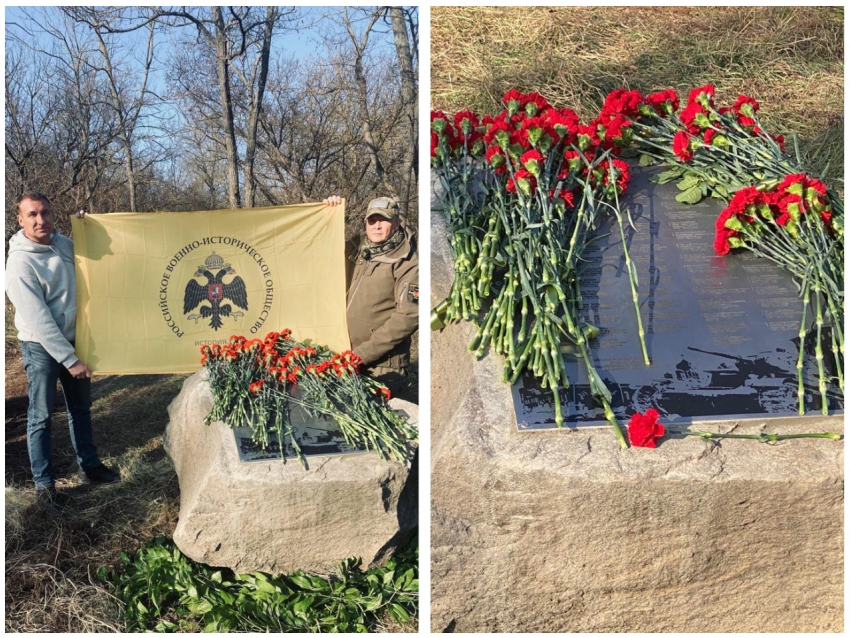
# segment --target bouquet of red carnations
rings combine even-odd
[[[300,405],[310,416],[330,418],[338,424],[347,443],[376,451],[384,458],[407,459],[411,451],[409,442],[417,439],[417,431],[388,405],[390,391],[371,376],[359,372],[363,361],[352,351],[336,354],[322,347],[294,341],[288,328],[279,333],[271,332],[262,341],[233,335],[225,345],[201,346],[201,363],[209,369],[209,381],[214,400],[212,410],[205,420],[207,424],[219,420],[232,427],[249,425],[253,430],[253,440],[263,448],[268,447],[271,433],[278,434],[282,459],[287,436],[300,460],[304,460],[293,431],[290,415],[291,405]]]
[[[843,201],[820,182],[802,174],[799,152],[795,161],[785,154],[785,138],[767,132],[760,126],[757,100],[741,95],[730,107],[715,107],[713,84],[693,89],[680,113],[677,93],[669,89],[646,95],[621,88],[609,93],[598,116],[584,125],[572,110],[553,108],[540,94],[509,91],[503,96],[504,111],[484,118],[467,110],[450,116],[438,111],[431,114],[431,158],[454,261],[454,278],[448,298],[438,305],[432,318],[433,328],[461,319],[472,320],[479,329],[469,348],[481,357],[488,346],[505,357],[503,379],[513,384],[524,370],[529,370],[557,395],[569,385],[561,354],[565,346],[573,349],[586,366],[593,396],[601,403],[624,448],[625,443],[610,405],[611,395],[592,364],[588,343],[599,331],[581,318],[582,298],[579,278],[584,250],[594,239],[603,215],[615,215],[620,232],[645,363],[649,364],[637,295],[637,274],[628,252],[625,229],[632,221],[619,202],[629,183],[629,167],[620,157],[623,149],[639,153],[641,165],[664,163],[668,169],[655,178],[661,184],[680,178],[678,202],[694,203],[709,195],[729,201],[736,214],[724,214],[718,222],[718,252],[747,247],[787,268],[796,276],[804,302],[798,374],[802,406],[802,355],[808,303],[816,308],[818,365],[823,408],[826,412],[826,379],[820,342],[826,316],[831,324],[830,338],[840,386],[843,391]],[[555,398],[556,424],[562,425],[561,405]]]
[[[618,120],[603,109],[601,126],[583,125],[571,109],[556,109],[537,93],[524,94],[512,89],[502,97],[506,108],[496,116],[479,116],[467,110],[450,117],[441,112],[432,112],[431,164],[442,188],[438,192],[446,217],[455,270],[450,296],[437,308],[437,323],[465,319],[474,321],[479,329],[469,348],[481,357],[488,346],[504,358],[503,379],[511,384],[527,369],[555,394],[555,423],[560,427],[564,421],[559,399],[560,389],[570,387],[562,356],[563,347],[571,347],[586,368],[591,390],[625,448],[625,442],[610,404],[612,395],[593,366],[588,341],[597,335],[599,329],[583,320],[579,276],[586,247],[594,240],[602,218],[609,214],[616,217],[625,254],[645,362],[649,364],[637,296],[637,272],[629,256],[625,227],[631,220],[619,204],[630,178],[628,165],[616,156],[624,142]]]
[[[782,179],[784,175],[801,171],[799,164],[786,155],[784,136],[771,134],[760,127],[758,102],[750,96],[740,95],[731,106],[715,106],[715,86],[710,84],[691,90],[685,107],[678,113],[678,96],[670,90],[649,95],[636,107],[622,112],[629,121],[633,146],[641,155],[641,164],[665,163],[669,169],[656,177],[656,182],[665,183],[680,178],[678,202],[695,203],[707,195],[728,199],[737,190],[746,186]],[[636,95],[633,101],[640,98],[638,91],[622,91],[627,95]],[[661,96],[666,97],[662,103],[657,102]]]
[[[678,97],[671,89],[644,97],[637,91],[616,90],[607,96],[606,105],[618,121],[624,142],[641,154],[641,164],[664,163],[669,168],[655,178],[661,184],[680,178],[678,201],[692,204],[709,195],[730,201],[716,222],[715,251],[723,256],[735,248],[748,249],[790,271],[797,283],[804,306],[799,334],[798,377],[799,413],[804,414],[803,364],[809,305],[814,306],[816,327],[815,346],[822,411],[827,414],[827,376],[825,371],[822,340],[826,318],[829,324],[829,337],[838,386],[843,392],[843,318],[844,262],[843,201],[821,181],[804,174],[798,151],[794,159],[785,154],[785,137],[765,132],[759,120],[759,103],[751,96],[739,95],[730,107],[715,106],[715,87],[710,84],[691,90],[685,107],[678,113]]]
[[[831,319],[830,344],[839,387],[843,392],[843,311],[844,277],[843,219],[835,218],[825,184],[804,174],[787,175],[782,182],[771,188],[746,187],[736,192],[716,221],[715,251],[722,256],[734,248],[744,248],[772,261],[792,273],[799,287],[803,305],[799,336],[799,351],[797,363],[799,413],[804,414],[803,362],[810,304],[814,306],[816,327],[815,348],[819,377],[822,412],[827,414],[827,377],[824,366],[823,339],[825,310]]]

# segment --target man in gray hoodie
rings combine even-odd
[[[54,231],[52,206],[44,194],[30,192],[23,195],[17,202],[17,219],[22,229],[10,239],[6,273],[6,292],[15,308],[15,323],[22,346],[23,360],[28,382],[27,442],[32,471],[39,499],[55,506],[65,505],[68,498],[56,492],[51,464],[50,415],[55,397],[57,379],[61,384],[67,407],[71,439],[80,469],[80,477],[85,482],[116,482],[120,476],[102,464],[93,445],[90,413],[91,401],[91,369],[76,357],[73,343],[75,336],[77,306],[73,246],[72,240]]]

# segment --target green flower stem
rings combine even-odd
[[[761,442],[771,442],[791,439],[810,438],[822,438],[836,440],[842,440],[843,434],[826,432],[822,433],[775,434],[768,434],[764,433],[758,434],[713,433],[706,431],[685,431],[678,433],[684,436],[697,436],[704,439],[718,439],[723,438],[734,439],[748,439],[757,440]]]
[[[556,399],[555,422],[561,428],[564,418],[559,391],[570,386],[560,349],[563,342],[577,343],[594,392],[615,429],[622,446],[627,447],[610,405],[611,394],[593,366],[586,344],[591,331],[581,325],[582,302],[578,276],[583,256],[611,195],[600,176],[612,166],[609,151],[599,151],[592,161],[581,154],[591,176],[586,180],[573,171],[558,180],[564,161],[560,142],[546,153],[547,161],[534,172],[537,185],[532,191],[517,182],[511,149],[503,148],[509,158],[506,175],[498,175],[485,163],[478,187],[485,192],[485,204],[479,205],[470,192],[471,161],[463,145],[453,159],[445,145],[435,167],[443,176],[444,196],[455,269],[446,321],[464,318],[472,320],[479,327],[468,349],[482,357],[488,346],[493,353],[504,357],[502,379],[514,383],[525,370],[534,373],[542,387],[552,391]],[[575,191],[581,195],[578,207],[557,208],[550,192]],[[636,269],[629,255],[629,275],[634,292],[637,288]],[[504,277],[498,294],[490,294],[493,277]],[[506,179],[513,179],[517,187],[515,195],[506,191]],[[642,348],[646,360],[645,335],[641,329]],[[634,299],[639,322],[639,299]],[[621,216],[621,238],[626,238]]]
[[[303,370],[299,375],[300,399],[292,397],[292,387],[281,381],[266,368],[273,360],[274,354],[263,355],[264,361],[258,361],[259,349],[253,348],[237,353],[235,359],[213,359],[206,363],[210,373],[210,385],[214,399],[212,410],[204,421],[220,420],[231,427],[246,425],[252,427],[252,439],[264,449],[268,447],[271,433],[277,433],[281,446],[281,458],[285,461],[284,449],[288,439],[295,453],[306,469],[306,461],[295,437],[290,418],[290,405],[301,405],[312,416],[324,415],[334,419],[340,427],[346,442],[353,446],[363,445],[385,456],[385,447],[396,459],[403,460],[408,456],[407,440],[416,438],[416,432],[375,394],[384,386],[368,376],[345,373],[341,378],[330,372],[322,374],[306,371],[308,365],[322,363],[331,359],[332,352],[317,346],[316,352],[307,356],[297,355],[290,364]],[[285,356],[295,347],[305,345],[283,339],[274,344],[278,355]],[[260,381],[264,382],[258,393],[251,392],[250,385]]]
[[[817,209],[796,218],[798,232],[793,235],[771,218],[766,221],[757,215],[753,223],[747,225],[741,237],[751,251],[790,271],[798,283],[804,303],[800,332],[800,350],[798,354],[798,399],[800,414],[804,413],[803,367],[806,329],[810,296],[815,294],[816,342],[815,346],[823,413],[827,413],[827,378],[823,360],[824,304],[829,314],[831,355],[835,364],[838,387],[844,391],[843,364],[844,345],[843,330],[844,260],[843,237],[843,202],[835,191],[827,190],[826,197],[832,211],[832,217],[828,224],[823,223]],[[798,151],[796,162],[785,156],[777,142],[763,131],[755,135],[739,124],[734,116],[722,114],[707,106],[711,127],[729,141],[728,146],[701,145],[688,162],[681,162],[672,151],[672,141],[675,135],[687,129],[677,115],[667,118],[654,115],[647,120],[634,122],[635,146],[656,161],[679,167],[687,174],[697,176],[711,189],[717,184],[728,187],[726,200],[736,188],[751,185],[764,189],[773,187],[786,175],[805,172]]]
[[[819,374],[819,388],[821,396],[822,406],[822,414],[828,415],[828,409],[827,386],[823,360],[822,337],[823,315],[822,308],[821,295],[815,289],[817,338],[815,346],[816,350],[816,358]]]
[[[833,317],[833,323],[831,332],[831,346],[836,372],[838,384],[841,391],[844,392],[843,361],[839,352],[840,348],[836,335],[838,331],[836,325],[840,320],[836,321],[834,314]]]
[[[798,379],[798,413],[802,416],[805,412],[805,393],[803,375],[803,370],[805,349],[804,346],[806,335],[806,326],[807,312],[809,301],[809,287],[806,283],[803,290],[803,307],[802,318],[800,328],[798,335],[800,341],[798,351],[798,357],[796,366]]]
[[[441,330],[445,327],[447,321],[446,316],[450,303],[449,299],[445,299],[437,305],[432,311],[430,321],[431,329],[432,331]]]
[[[604,397],[599,399],[603,406],[605,417],[611,424],[620,447],[623,450],[628,449],[628,445],[609,402]]]
[[[614,205],[609,207],[614,211],[619,227],[626,265],[628,271],[633,303],[635,310],[637,320],[639,339],[645,364],[647,366],[651,365],[647,350],[645,339],[645,332],[643,326],[641,317],[638,293],[638,277],[636,268],[631,260],[625,235],[625,231],[616,187],[613,179],[614,171],[613,160],[609,158],[609,179],[614,195]]]

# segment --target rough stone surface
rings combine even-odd
[[[516,432],[509,388],[500,382],[501,361],[491,355],[475,363],[465,348],[473,333],[468,324],[455,324],[432,336],[432,631],[466,632],[841,632],[843,628],[843,441],[804,439],[767,445],[745,440],[728,440],[714,448],[694,437],[665,439],[657,449],[620,450],[610,430]],[[745,425],[716,424],[717,431],[758,432],[843,431],[843,418],[811,418],[802,425],[789,420]],[[452,268],[441,222],[433,218],[432,292],[434,305],[448,293]]]
[[[173,539],[182,552],[194,560],[214,566],[228,567],[238,572],[259,571],[278,573],[300,569],[327,572],[340,560],[353,556],[362,557],[365,568],[380,562],[392,548],[411,539],[418,520],[418,458],[411,466],[385,461],[373,453],[308,458],[308,471],[296,459],[283,464],[280,460],[240,463],[232,431],[220,421],[207,426],[202,421],[213,405],[205,369],[186,379],[181,392],[168,408],[170,418],[165,437],[165,447],[177,470],[181,496],[180,515]],[[393,399],[393,406],[407,410],[414,421],[418,419],[418,406]]]

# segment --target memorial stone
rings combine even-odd
[[[170,418],[163,443],[175,466],[180,486],[180,515],[174,534],[175,544],[191,559],[214,566],[230,568],[237,572],[287,573],[300,569],[328,573],[341,560],[352,556],[361,557],[365,568],[382,562],[397,547],[409,541],[415,533],[418,519],[418,456],[409,464],[382,460],[376,453],[347,450],[336,444],[331,451],[317,439],[328,438],[333,442],[341,438],[324,423],[313,429],[308,422],[301,422],[301,435],[307,434],[314,444],[305,469],[296,458],[281,459],[279,448],[262,460],[262,452],[241,440],[245,438],[218,421],[206,426],[203,421],[213,405],[206,368],[186,379],[182,390],[169,407]],[[393,398],[390,406],[406,413],[415,427],[418,421],[418,406]]]
[[[532,428],[517,429],[514,393],[500,380],[502,359],[491,354],[476,362],[466,349],[475,329],[462,321],[432,334],[432,629],[437,632],[754,632],[843,631],[843,442],[806,438],[769,445],[746,440],[725,440],[715,446],[696,437],[666,436],[657,449],[620,449],[610,428],[549,429],[542,405]],[[781,347],[796,355],[794,342],[750,341],[738,328],[725,334],[722,320],[709,319],[690,306],[716,302],[729,321],[743,322],[754,307],[764,309],[781,331],[800,317],[801,304],[776,301],[788,292],[782,275],[737,254],[721,258],[706,257],[702,244],[712,245],[694,211],[711,216],[711,203],[698,208],[668,204],[669,221],[655,225],[658,199],[673,200],[676,186],[654,186],[640,177],[632,190],[633,204],[645,198],[631,241],[639,268],[641,300],[653,295],[654,307],[643,306],[644,320],[653,312],[649,347],[655,369],[645,369],[631,326],[635,323],[630,293],[606,298],[607,290],[600,284],[597,324],[603,327],[594,362],[606,370],[608,382],[632,385],[642,405],[662,407],[674,430],[712,421],[712,431],[745,433],[843,430],[841,415],[821,416],[816,395],[805,417],[768,418],[766,410],[747,420],[734,402],[697,418],[665,397],[636,391],[671,372],[673,388],[717,391],[718,377],[701,378],[690,386],[676,376],[676,364],[686,358],[703,375],[714,370],[742,376],[738,360],[687,350],[686,346],[778,364]],[[442,218],[432,215],[432,302],[435,306],[448,294],[452,278],[452,262]],[[712,289],[713,269],[756,268],[757,283],[736,284],[721,291]],[[689,325],[694,315],[707,339],[667,345],[667,335]],[[618,259],[612,238],[609,265],[602,266],[602,276],[616,276]],[[668,254],[674,228],[682,256],[672,263]],[[744,388],[763,389],[752,382],[771,374],[745,375]],[[619,354],[602,359],[607,347],[619,348]],[[659,234],[650,242],[644,235],[651,228]],[[647,376],[618,377],[633,370]],[[620,423],[631,408],[620,408]]]

